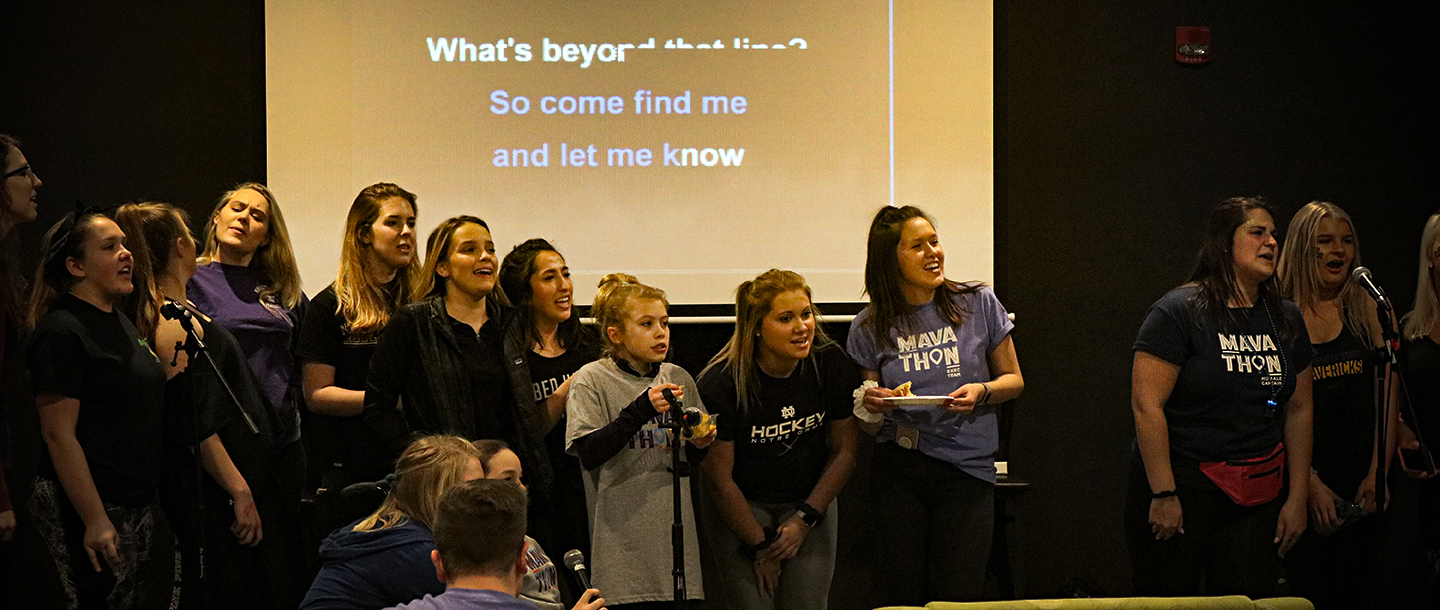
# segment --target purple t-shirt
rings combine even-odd
[[[276,437],[279,444],[299,440],[299,384],[298,365],[294,352],[294,345],[304,299],[298,309],[287,309],[272,303],[269,308],[259,300],[258,289],[260,285],[248,267],[213,263],[199,267],[187,286],[187,296],[199,310],[230,331],[240,344],[251,368],[271,407],[275,409],[284,430]]]
[[[387,609],[389,610],[535,610],[535,605],[504,592],[492,590],[459,588],[449,588],[439,596],[426,595],[422,598]]]
[[[953,297],[965,313],[963,323],[957,326],[942,317],[931,302],[916,308],[914,315],[887,332],[894,345],[878,345],[866,324],[872,313],[868,307],[852,320],[847,345],[847,352],[860,368],[880,372],[881,385],[892,388],[909,381],[916,396],[944,396],[969,383],[988,382],[994,378],[986,359],[1014,328],[1005,309],[989,286],[978,291]],[[937,407],[904,407],[888,412],[876,439],[880,442],[894,442],[897,426],[902,425],[920,431],[918,450],[927,455],[950,463],[976,478],[993,483],[996,479],[993,457],[998,448],[998,424],[995,404],[976,408],[969,414],[956,414]]]

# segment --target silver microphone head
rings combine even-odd
[[[584,554],[578,549],[572,549],[564,554],[562,561],[566,567],[572,570],[580,569],[584,569]]]
[[[1369,269],[1363,266],[1358,266],[1353,269],[1351,276],[1351,279],[1358,282],[1362,280],[1362,278],[1371,278],[1372,275]]]

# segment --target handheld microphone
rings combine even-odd
[[[162,317],[171,320],[186,320],[191,317],[190,312],[173,301],[167,301],[161,306],[159,311]]]
[[[570,569],[574,571],[583,589],[587,590],[592,588],[588,575],[588,570],[584,562],[584,555],[579,549],[572,549],[564,554],[563,559],[563,563]]]
[[[1388,304],[1388,299],[1383,291],[1374,281],[1371,272],[1365,267],[1361,266],[1355,268],[1352,272],[1351,279],[1365,289],[1373,299],[1382,304]]]

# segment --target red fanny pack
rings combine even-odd
[[[1264,456],[1242,460],[1230,460],[1218,462],[1206,462],[1199,465],[1202,472],[1222,490],[1237,504],[1243,506],[1254,506],[1264,504],[1277,498],[1283,486],[1284,478],[1286,452],[1282,441],[1271,453]]]

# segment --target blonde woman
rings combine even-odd
[[[276,498],[267,504],[275,512],[260,515],[267,525],[265,535],[290,561],[274,570],[277,576],[293,575],[288,581],[274,583],[273,592],[279,606],[294,607],[304,593],[303,554],[299,529],[299,502],[304,489],[305,459],[300,440],[299,412],[302,401],[298,363],[294,354],[298,326],[306,302],[284,218],[276,198],[266,186],[256,183],[244,183],[223,195],[202,230],[205,237],[197,268],[187,287],[187,296],[199,311],[230,332],[240,344],[264,398],[280,423],[270,467]]]
[[[591,312],[605,337],[602,358],[583,367],[572,378],[567,407],[567,451],[579,458],[585,477],[592,537],[594,583],[612,603],[611,607],[657,608],[667,606],[675,594],[671,564],[654,542],[665,540],[673,520],[674,499],[671,493],[671,450],[681,442],[691,464],[700,463],[716,432],[682,441],[666,426],[675,415],[663,392],[668,389],[687,408],[706,409],[691,376],[682,368],[665,360],[670,346],[668,303],[664,291],[639,283],[633,275],[611,274],[601,279]],[[687,599],[704,599],[697,536],[683,536]],[[689,484],[681,486],[680,500],[685,532],[696,532]]]
[[[361,419],[366,379],[379,336],[396,310],[410,302],[421,272],[415,228],[417,212],[416,196],[393,183],[378,183],[362,189],[353,202],[346,219],[339,271],[336,280],[312,299],[301,328],[297,352],[301,361],[308,414],[305,431],[311,486],[336,490],[357,482],[377,480],[392,470],[392,457],[381,439]]]
[[[717,438],[703,464],[707,489],[716,510],[701,512],[732,604],[741,608],[826,609],[836,550],[836,498],[853,470],[859,432],[852,414],[852,393],[860,384],[858,369],[823,331],[805,279],[795,272],[772,269],[740,285],[736,292],[736,322],[732,337],[701,374],[697,387],[707,406],[719,417]]]
[[[321,545],[320,553],[323,565],[300,606],[304,610],[332,609],[367,610],[387,607],[444,591],[445,585],[437,579],[429,556],[436,546],[431,532],[440,499],[444,492],[466,481],[485,477],[478,451],[465,439],[451,434],[422,437],[410,444],[400,455],[393,475],[387,478],[389,492],[380,506],[366,518],[335,531]]]
[[[1417,421],[1406,422],[1422,435],[1432,454],[1440,450],[1440,212],[1429,217],[1422,232],[1415,300],[1411,311],[1404,316],[1402,327],[1402,365],[1410,399]],[[1419,483],[1422,543],[1433,552],[1440,551],[1440,478],[1431,477]],[[1418,449],[1418,444],[1412,438],[1406,444],[1406,450]],[[1413,470],[1416,464],[1406,464]],[[1414,473],[1417,478],[1427,475]],[[1440,595],[1439,583],[1435,594]]]
[[[1376,303],[1349,278],[1353,269],[1361,265],[1359,239],[1348,213],[1333,203],[1317,201],[1305,205],[1291,220],[1276,271],[1280,292],[1299,306],[1314,353],[1312,386],[1314,438],[1308,500],[1310,526],[1285,561],[1294,593],[1311,600],[1319,608],[1363,608],[1375,598],[1377,580],[1375,548],[1378,520],[1362,518],[1383,508],[1386,503],[1376,498],[1376,349],[1382,344]],[[1386,368],[1389,388],[1387,448],[1378,455],[1393,455],[1397,413],[1394,400],[1398,389]]]

